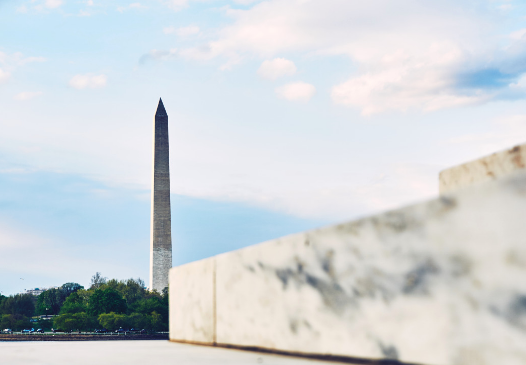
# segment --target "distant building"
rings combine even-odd
[[[20,294],[31,294],[35,296],[38,296],[44,292],[44,291],[52,289],[58,289],[62,291],[68,295],[81,289],[84,289],[84,287],[77,283],[67,283],[59,287],[55,286],[47,288],[37,288],[25,290],[26,291]]]
[[[58,287],[54,286],[50,288],[43,288],[27,289],[25,293],[20,293],[23,294],[30,294],[36,296],[34,297],[38,297],[41,294],[47,290],[51,289],[55,289]]]
[[[31,294],[35,296],[39,296],[41,294],[45,291],[52,288],[36,288],[32,289],[28,289],[25,293],[22,294]]]

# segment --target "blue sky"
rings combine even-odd
[[[526,5],[518,1],[338,0],[148,0],[142,1],[0,0],[0,291],[9,294],[33,287],[46,287],[74,280],[86,286],[95,270],[116,278],[140,277],[148,281],[149,215],[152,121],[159,96],[163,98],[170,120],[174,261],[177,265],[279,236],[394,208],[436,196],[439,170],[526,141]]]

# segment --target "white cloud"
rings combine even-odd
[[[36,3],[36,4],[33,8],[38,11],[45,11],[49,9],[57,9],[61,6],[63,5],[64,1],[62,0],[40,0],[42,1],[35,0],[31,0],[31,3]],[[24,5],[18,9],[18,12],[27,12],[28,8]]]
[[[14,99],[16,100],[23,101],[32,99],[38,96],[42,95],[42,92],[22,92],[15,95]]]
[[[44,62],[47,60],[43,57],[28,57],[26,58],[20,58],[20,60],[18,62],[19,65],[23,65],[28,63],[37,62]]]
[[[272,60],[268,60],[264,61],[260,67],[257,72],[261,77],[273,80],[283,76],[292,75],[297,71],[296,65],[292,61],[282,58],[276,58]]]
[[[11,54],[0,52],[0,83],[5,82],[11,75],[16,69],[29,63],[36,62],[43,62],[47,60],[42,57],[25,57],[22,53],[18,52]]]
[[[121,13],[127,10],[132,9],[146,9],[147,7],[137,2],[136,3],[132,3],[127,6],[123,7],[117,7],[117,11],[121,12]]]
[[[0,51],[0,64],[8,65],[10,67],[22,66],[29,63],[36,62],[44,62],[47,60],[43,57],[25,57],[21,52],[16,52],[12,54],[7,54]]]
[[[181,55],[190,59],[207,60],[218,57],[226,58],[225,69],[253,57],[271,58],[279,54],[296,53],[326,57],[342,55],[347,56],[355,71],[346,80],[333,87],[332,96],[335,103],[360,109],[364,115],[393,110],[402,111],[413,109],[427,111],[485,102],[498,98],[509,86],[499,79],[489,80],[486,85],[499,84],[498,89],[475,82],[462,84],[460,76],[473,74],[472,80],[481,80],[475,72],[509,67],[514,69],[502,73],[514,75],[526,71],[526,66],[518,66],[525,52],[521,44],[504,52],[498,34],[491,34],[494,9],[479,7],[477,11],[471,11],[464,2],[449,0],[427,3],[404,0],[394,2],[387,0],[374,0],[363,2],[340,0],[313,1],[295,0],[269,0],[256,4],[247,10],[224,8],[227,15],[233,19],[232,24],[222,27],[208,43],[180,51]],[[512,36],[518,39],[524,34],[518,33]]]
[[[9,73],[5,71],[0,68],[0,83],[2,83],[6,81],[10,76],[10,73]]]
[[[191,26],[176,28],[173,26],[163,28],[163,32],[166,34],[174,34],[174,33],[181,37],[187,37],[193,35],[199,34],[200,30],[201,29],[197,26],[192,26],[194,25]]]
[[[46,0],[45,2],[45,6],[48,8],[52,9],[60,7],[63,3],[63,1],[61,0]]]
[[[243,5],[247,5],[255,3],[256,2],[261,0],[234,0],[234,4],[235,3]]]
[[[163,3],[167,6],[176,11],[182,10],[184,8],[188,6],[188,0],[164,0]]]
[[[146,54],[145,54],[140,58],[139,62],[140,64],[144,64],[149,61],[151,60],[160,61],[164,61],[169,60],[174,58],[178,55],[178,51],[176,48],[167,51],[159,50],[152,50]]]
[[[519,40],[523,39],[526,34],[526,28],[524,28],[517,31],[515,31],[510,34],[510,38],[515,40]]]
[[[197,26],[188,26],[186,27],[182,27],[177,29],[176,32],[177,35],[182,37],[186,37],[191,35],[195,35],[199,33],[200,32],[200,28]]]
[[[176,28],[174,26],[170,26],[168,27],[164,27],[163,29],[163,33],[166,34],[172,34],[176,32]]]
[[[306,102],[310,100],[316,91],[315,87],[313,85],[303,82],[297,82],[295,83],[290,83],[275,89],[276,94],[281,98],[292,101],[299,101]]]
[[[93,0],[89,0],[85,3],[89,6],[93,6],[94,4]]]
[[[101,88],[105,86],[107,82],[107,78],[105,74],[98,75],[88,74],[82,75],[78,74],[71,78],[69,82],[69,85],[76,89],[97,88]]]
[[[502,150],[507,149],[519,144],[523,144],[526,140],[526,115],[521,114],[515,115],[508,115],[497,118],[492,121],[490,129],[485,132],[460,135],[449,139],[442,144],[453,146],[459,146],[470,151],[471,156],[468,158],[476,158]]]
[[[454,44],[433,44],[418,55],[402,52],[386,55],[379,60],[371,59],[367,70],[334,87],[332,91],[332,98],[335,103],[346,105],[355,106],[361,109],[364,116],[390,110],[396,110],[405,111],[412,108],[417,108],[428,111],[457,106],[479,103],[487,100],[492,95],[487,93],[481,93],[474,95],[460,95],[455,88],[456,79],[450,73],[450,69],[455,69],[464,59],[464,55]]]

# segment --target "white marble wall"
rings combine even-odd
[[[169,323],[170,339],[179,341],[214,344],[215,340],[215,265],[214,259],[209,259],[182,266],[170,271],[169,277],[170,293]]]
[[[395,359],[410,363],[456,365],[526,365],[526,176],[524,172],[424,203],[360,220],[289,236],[172,269],[170,287],[171,339],[182,340],[196,338],[196,333],[209,331],[210,323],[201,319],[202,308],[215,313],[214,335],[208,335],[202,343],[265,348],[293,353],[320,354],[369,359]],[[215,300],[210,298],[210,289],[203,290],[203,298],[195,297],[200,280],[207,286],[213,274],[206,273],[192,285],[185,282],[185,275],[203,265],[215,268]],[[201,322],[206,322],[206,330],[202,328]]]
[[[440,194],[450,193],[476,184],[501,178],[517,171],[524,171],[526,168],[526,144],[523,144],[471,161],[442,171],[439,175],[439,190]]]

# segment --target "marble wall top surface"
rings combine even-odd
[[[439,175],[439,190],[440,194],[450,193],[476,184],[501,178],[517,171],[524,171],[526,168],[526,144],[522,144],[466,163],[441,171]]]

